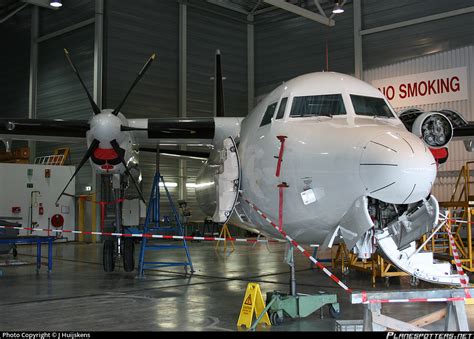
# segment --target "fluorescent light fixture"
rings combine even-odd
[[[54,0],[50,1],[50,6],[58,8],[63,6],[62,5],[61,0]]]
[[[198,184],[194,183],[186,183],[186,187],[189,188],[200,188],[209,186],[214,185],[214,182],[207,182]]]
[[[340,14],[344,12],[344,9],[340,6],[338,1],[337,1],[334,8],[333,7],[332,13],[336,14]]]
[[[176,187],[179,185],[175,182],[166,182],[166,187],[168,188],[172,187]],[[160,187],[164,187],[164,186],[163,182],[160,182],[159,185]]]

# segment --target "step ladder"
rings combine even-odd
[[[174,235],[184,236],[184,228],[180,220],[178,213],[171,196],[167,188],[163,178],[157,170],[154,177],[152,189],[147,210],[143,233],[148,234],[164,234],[161,232],[174,232]],[[188,267],[193,274],[194,270],[186,240],[182,239],[182,245],[167,244],[152,242],[152,238],[143,237],[140,251],[138,271],[138,278],[144,278],[144,271],[148,269],[154,269],[172,266],[183,266],[187,275]],[[145,254],[147,251],[168,250],[172,249],[184,249],[186,256],[186,261],[177,262],[161,261],[145,261]],[[176,227],[161,227],[160,198],[160,181],[165,191],[168,202],[173,214],[176,223]]]

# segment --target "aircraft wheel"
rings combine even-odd
[[[338,309],[337,311],[333,304],[332,303],[329,307],[329,312],[330,316],[334,319],[338,319],[340,316],[342,311],[339,305]]]
[[[124,271],[126,272],[130,272],[134,270],[134,240],[129,238],[125,238],[127,239],[123,239],[123,263]]]
[[[16,258],[18,254],[16,247],[14,247],[12,251],[12,254],[14,258]]]
[[[279,312],[272,312],[274,313],[270,313],[270,320],[272,325],[277,326],[281,325],[283,322],[283,316],[281,316],[277,313]]]
[[[103,263],[104,271],[107,272],[113,272],[115,267],[115,241],[111,239],[106,239],[105,241],[104,239],[103,250]]]

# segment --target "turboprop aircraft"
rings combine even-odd
[[[425,112],[410,109],[398,116],[380,91],[368,84],[348,75],[331,72],[318,72],[299,76],[279,86],[269,94],[244,118],[224,117],[224,106],[220,53],[216,53],[216,117],[200,119],[188,118],[173,118],[127,119],[120,111],[129,94],[153,61],[154,55],[147,61],[118,107],[114,109],[100,109],[90,95],[66,50],[66,55],[92,106],[93,116],[89,121],[73,121],[34,119],[4,119],[0,121],[0,137],[4,140],[25,139],[47,141],[86,141],[89,148],[73,174],[73,178],[88,159],[97,173],[113,175],[115,192],[119,194],[121,176],[128,175],[143,200],[137,181],[139,149],[151,149],[163,144],[210,145],[210,154],[187,151],[159,150],[172,155],[207,157],[197,178],[196,195],[201,208],[216,222],[228,222],[273,237],[280,237],[279,233],[245,201],[251,201],[272,220],[282,219],[281,226],[291,237],[302,244],[317,243],[324,247],[342,241],[362,258],[368,258],[376,250],[380,251],[401,269],[422,280],[447,284],[459,284],[460,276],[452,273],[450,263],[435,263],[432,256],[416,249],[415,242],[438,223],[439,206],[435,197],[430,194],[437,173],[437,163],[430,150],[444,148],[453,137],[470,137],[474,128],[454,111]],[[120,239],[116,242],[103,242],[107,253],[120,253]],[[281,205],[278,185],[283,183],[285,187]],[[124,250],[124,260],[134,254]],[[125,270],[134,270],[129,264]]]

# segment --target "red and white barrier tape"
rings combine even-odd
[[[454,239],[453,234],[452,236],[450,225],[446,225],[445,227],[448,233],[449,238],[455,263],[455,265],[459,275],[464,278],[460,278],[461,287],[465,287],[464,288],[468,287],[468,281],[466,278],[467,277],[462,267],[462,263],[460,259]],[[469,291],[465,289],[466,296],[467,298],[471,298]]]
[[[24,227],[8,226],[0,226],[0,229],[12,229],[32,231],[45,232],[68,233],[76,234],[93,235],[111,236],[122,237],[136,237],[140,238],[142,237],[149,238],[175,240],[189,240],[212,241],[223,241],[248,242],[252,243],[263,242],[281,243],[284,240],[264,239],[254,239],[238,238],[230,237],[232,238],[209,237],[187,236],[163,235],[151,234],[147,233],[143,234],[125,233],[101,232],[82,231],[70,230],[64,230],[33,228]]]
[[[470,299],[471,297],[470,296],[465,298],[461,297],[439,298],[422,298],[400,299],[376,299],[368,300],[366,292],[364,291],[365,292],[361,292],[362,296],[362,303],[364,304],[387,303],[394,303],[427,302],[440,302],[461,301],[465,301],[465,299]]]
[[[352,290],[348,287],[338,278],[333,274],[323,265],[317,260],[307,251],[302,247],[294,240],[284,231],[277,226],[268,216],[259,209],[252,203],[244,197],[242,196],[245,202],[252,208],[264,219],[273,227],[285,238],[296,248],[302,253],[335,282],[347,292],[352,294]]]

